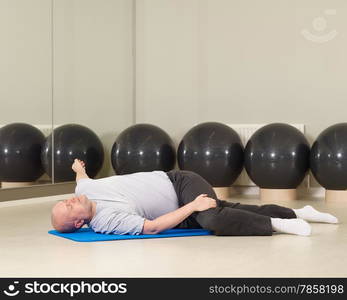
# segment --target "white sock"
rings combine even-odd
[[[293,210],[298,218],[303,219],[309,222],[314,222],[333,223],[338,223],[338,219],[334,216],[328,213],[323,213],[318,211],[311,206],[308,205],[300,209],[293,209]]]
[[[309,236],[311,233],[311,227],[307,222],[302,219],[292,218],[294,219],[292,219],[271,218],[272,229],[277,232],[293,234],[304,236]]]

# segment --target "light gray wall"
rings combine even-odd
[[[306,125],[306,131],[311,143],[323,129],[335,123],[346,121],[346,108],[347,90],[346,86],[347,52],[346,34],[347,18],[347,2],[342,0],[325,1],[321,0],[265,0],[261,1],[247,0],[138,0],[137,8],[137,121],[157,124],[179,140],[186,131],[196,123],[213,120],[228,123],[262,123],[277,122],[302,123]],[[301,33],[305,28],[316,36],[324,38],[327,33],[336,30],[338,35],[331,40],[320,43],[312,42]],[[324,19],[327,23],[326,30],[318,31],[324,27]]]

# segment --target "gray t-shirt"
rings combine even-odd
[[[125,175],[119,175],[98,179],[79,179],[75,191],[76,195],[86,195],[88,199],[92,200],[96,202],[96,214],[88,225],[96,232],[104,233],[125,234],[141,234],[145,219],[152,220],[178,208],[178,199],[172,183],[165,172],[161,171],[155,171],[151,172],[141,172]]]

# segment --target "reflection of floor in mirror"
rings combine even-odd
[[[347,277],[347,261],[345,257],[347,250],[347,202],[326,203],[323,199],[316,199],[278,203],[286,206],[297,208],[309,204],[320,210],[335,214],[340,220],[340,225],[322,224],[312,224],[312,236],[308,237],[280,234],[269,237],[224,237],[208,236],[115,241],[84,243],[79,243],[49,235],[47,231],[51,229],[50,220],[50,210],[54,201],[13,206],[0,203],[1,234],[0,277],[162,277],[307,277]],[[259,200],[248,198],[232,198],[233,202],[260,204]]]
[[[42,178],[38,180],[31,182],[0,182],[0,188],[15,188],[26,187],[30,186],[37,185],[51,184],[53,182],[48,178]]]

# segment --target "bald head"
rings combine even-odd
[[[90,222],[95,213],[95,204],[92,200],[91,202],[86,196],[83,195],[57,202],[52,209],[51,218],[52,225],[57,231],[62,232],[73,232],[82,227],[86,223]]]
[[[52,208],[51,219],[52,226],[58,231],[61,232],[73,232],[78,229],[76,228],[75,228],[73,220],[67,213],[63,207],[58,203]]]

